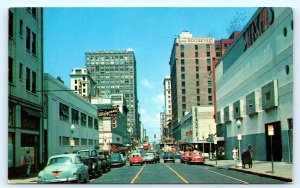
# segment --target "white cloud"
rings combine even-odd
[[[142,79],[141,82],[142,85],[146,88],[150,89],[154,88],[153,84],[146,79]]]
[[[165,94],[161,93],[157,95],[152,98],[152,100],[156,106],[159,111],[160,109],[160,112],[163,112],[164,108],[164,95]]]

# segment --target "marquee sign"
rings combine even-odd
[[[98,112],[99,117],[117,117],[118,115],[118,109],[100,109]]]
[[[257,16],[257,17],[253,19],[249,26],[248,26],[243,34],[244,43],[245,45],[244,51],[245,51],[262,35],[274,22],[275,17],[274,10],[273,8],[262,8],[260,12]]]

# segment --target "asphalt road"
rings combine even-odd
[[[100,177],[96,179],[92,179],[89,183],[96,184],[286,184],[286,182],[278,180],[258,176],[230,170],[224,169],[220,169],[203,165],[195,165],[181,164],[177,159],[175,163],[167,163],[145,164],[141,166],[131,166],[127,165],[122,167],[112,168],[110,172],[104,174]]]

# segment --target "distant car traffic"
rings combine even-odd
[[[125,165],[125,161],[123,155],[120,153],[112,153],[110,157],[111,166],[123,166]]]
[[[53,156],[48,159],[47,165],[43,170],[39,172],[38,176],[38,180],[37,183],[62,183],[69,182],[80,183],[82,182],[87,183],[89,180],[88,166],[84,165],[84,164],[81,158],[78,154],[63,154],[61,155],[57,155]]]
[[[166,163],[168,161],[175,163],[175,154],[172,152],[168,152],[163,155],[164,163]]]
[[[131,167],[133,164],[138,164],[143,165],[143,159],[141,154],[139,153],[133,153],[129,155],[129,162]]]
[[[146,153],[143,157],[143,162],[146,163],[155,163],[156,161],[155,157],[153,153]]]
[[[200,164],[198,163],[203,164],[205,161],[205,159],[201,152],[197,151],[192,151],[194,152],[189,152],[189,156],[187,162],[189,164],[197,163]]]

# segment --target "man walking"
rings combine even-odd
[[[32,164],[32,158],[29,151],[27,151],[24,157],[24,163],[26,166],[26,177],[29,177],[30,173],[30,169]]]

